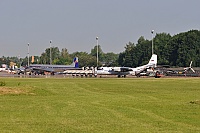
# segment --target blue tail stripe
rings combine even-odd
[[[79,66],[78,61],[78,57],[75,57],[74,60],[75,68],[78,68]]]

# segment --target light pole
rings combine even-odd
[[[52,40],[50,40],[50,66],[52,63],[52,57],[51,50],[51,46]]]
[[[20,55],[18,55],[18,61],[19,65],[17,66],[21,67],[20,59]]]
[[[154,30],[151,31],[152,35],[152,56],[154,54],[153,47],[153,36]]]
[[[29,46],[30,44],[28,42],[28,67],[29,65]]]
[[[97,69],[98,67],[98,37],[96,37],[97,45]]]

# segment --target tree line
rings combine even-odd
[[[171,36],[170,34],[164,33],[157,33],[153,39],[154,49],[154,53],[158,55],[158,65],[168,65],[176,67],[180,67],[189,66],[190,61],[193,61],[193,66],[195,67],[199,67],[200,65],[200,31],[196,30],[190,30],[190,31],[177,34],[178,35]],[[141,36],[138,40],[136,44],[129,42],[125,47],[125,51],[119,54],[118,62],[120,66],[124,66],[135,67],[144,64],[148,63],[150,56],[151,58],[152,51],[151,53],[151,48],[152,40],[148,40]]]
[[[186,32],[180,33],[176,35],[171,36],[170,34],[166,33],[157,33],[153,39],[154,49],[154,53],[158,55],[158,65],[168,65],[176,67],[181,67],[188,66],[191,60],[193,63],[193,67],[200,67],[200,31],[196,30],[191,30]],[[152,40],[145,39],[142,35],[135,44],[130,42],[125,45],[125,50],[118,54],[112,52],[108,53],[104,53],[100,45],[98,45],[98,55],[99,59],[98,66],[117,66],[136,67],[148,63],[149,60],[152,54]],[[93,47],[90,53],[84,52],[75,52],[70,54],[66,48],[61,49],[60,51],[58,47],[51,47],[52,64],[60,64],[64,65],[71,64],[74,57],[79,57],[79,66],[82,67],[88,66],[89,67],[95,67],[97,64],[96,60],[97,56],[97,46]],[[33,64],[50,64],[50,48],[48,48],[39,56],[34,56],[34,60],[32,60],[32,57],[29,57],[30,62]],[[4,57],[4,56],[0,58],[0,64],[5,64],[9,65],[11,61],[17,63],[18,66],[27,66],[28,59],[27,57],[23,58],[13,57]]]

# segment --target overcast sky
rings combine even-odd
[[[200,0],[0,0],[0,56],[16,56],[25,57],[28,52],[28,43],[30,43],[30,55],[41,55],[50,45],[50,40],[52,40],[52,46],[57,47],[61,50],[63,48],[67,48],[70,54],[77,51],[88,52],[89,54],[91,50],[96,44],[96,36],[99,36],[99,43],[102,49],[105,53],[110,52],[118,53],[123,52],[126,44],[130,41],[136,43],[140,36],[143,36],[147,39],[151,40],[152,35],[150,30],[155,30],[155,33],[160,33],[164,32],[173,35],[193,29],[200,30]]]

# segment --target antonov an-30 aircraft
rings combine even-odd
[[[41,64],[33,64],[29,65],[26,69],[26,71],[30,71],[35,74],[44,74],[46,72],[53,74],[56,72],[62,72],[66,70],[78,70],[82,68],[79,68],[78,59],[78,57],[75,57],[72,64],[70,65],[57,65]]]
[[[155,68],[157,64],[157,55],[155,54],[153,54],[148,64],[134,68],[128,67],[101,67],[97,70],[96,71],[96,75],[117,75],[119,77],[123,76],[126,77],[126,75],[133,75],[133,76],[138,74],[146,69],[151,68]]]

